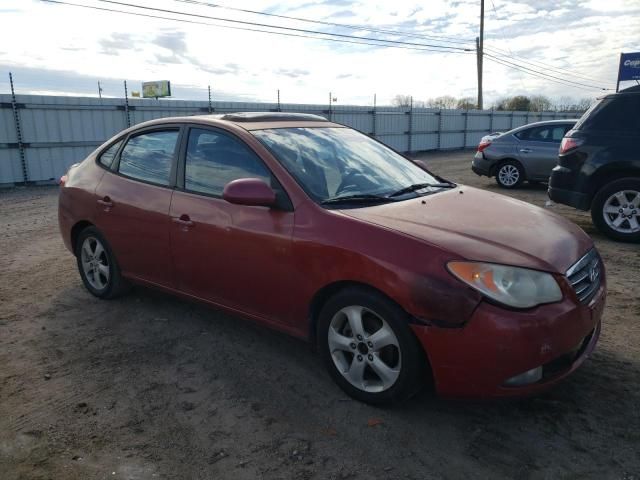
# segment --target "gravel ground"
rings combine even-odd
[[[122,299],[100,302],[83,289],[72,255],[63,246],[57,228],[57,187],[32,187],[0,191],[0,457],[0,479],[202,478],[335,479],[395,478],[410,479],[505,478],[556,479],[561,478],[640,479],[640,286],[640,247],[611,242],[595,231],[587,214],[560,206],[550,207],[571,219],[593,236],[608,268],[609,294],[601,340],[595,354],[567,381],[540,397],[509,402],[456,402],[439,399],[426,392],[397,408],[379,409],[350,400],[334,385],[307,344],[226,314],[139,287]],[[470,151],[422,155],[436,173],[455,181],[498,191],[494,181],[470,173]],[[547,198],[544,186],[530,186],[508,194],[543,207]]]

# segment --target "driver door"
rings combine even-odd
[[[289,318],[290,305],[282,291],[295,292],[291,273],[293,268],[291,251],[294,216],[293,209],[235,205],[221,199],[224,186],[230,181],[241,178],[260,178],[275,188],[278,196],[286,195],[267,167],[254,151],[237,137],[218,129],[191,127],[189,131],[178,184],[183,187],[174,191],[170,210],[171,224],[170,235],[173,261],[179,289],[187,294],[240,311],[281,323]]]

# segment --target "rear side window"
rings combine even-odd
[[[228,135],[209,130],[197,129],[191,129],[187,147],[185,169],[185,189],[190,191],[203,193],[221,197],[224,188],[230,181],[242,178],[258,178],[264,180],[267,184],[271,184],[271,174],[260,158],[242,142]]]
[[[578,123],[576,128],[582,130],[593,130],[611,133],[634,134],[640,133],[640,95],[633,95],[629,94],[604,99],[587,112],[585,114]]]
[[[120,156],[119,171],[122,174],[132,178],[160,185],[167,186],[170,182],[170,173],[179,134],[178,130],[170,131],[156,131],[138,135],[129,139],[124,147]]]
[[[116,155],[119,148],[122,143],[122,140],[117,142],[110,147],[100,155],[99,160],[100,163],[107,168],[110,168],[112,165]]]

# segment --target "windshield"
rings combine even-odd
[[[400,155],[365,135],[348,128],[325,127],[321,128],[293,128],[258,130],[252,132],[276,157],[313,199],[320,203],[342,198],[359,199],[378,197],[389,201],[398,200],[397,196],[399,192],[403,195],[414,197],[418,194],[411,186],[426,188],[423,184],[431,184],[441,186],[436,178]]]

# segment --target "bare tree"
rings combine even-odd
[[[435,98],[430,98],[427,102],[427,106],[431,108],[452,109],[456,107],[457,101],[455,97],[449,95],[440,96]]]
[[[396,94],[391,101],[392,105],[398,107],[410,107],[411,103],[411,97],[412,96],[408,95]]]
[[[550,111],[552,107],[552,102],[548,97],[541,95],[535,95],[530,98],[530,103],[529,110],[532,111],[539,112]]]
[[[465,97],[458,100],[456,106],[457,109],[469,110],[478,108],[477,107],[477,105],[474,99],[470,97]]]

